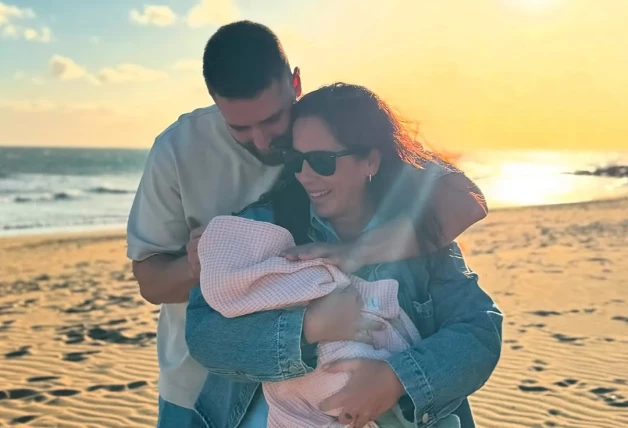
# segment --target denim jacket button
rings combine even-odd
[[[289,368],[289,372],[295,374],[300,372],[300,368],[299,367],[296,363],[292,362],[294,363],[290,363]]]
[[[429,422],[429,417],[428,413],[424,413],[422,417],[422,421],[425,425],[426,424]]]

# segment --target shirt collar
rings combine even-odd
[[[322,235],[318,240],[313,236],[309,236],[316,241],[322,241],[329,243],[334,243],[341,242],[336,232],[331,224],[328,220],[322,218],[316,214],[311,204],[310,206],[310,225],[318,235]],[[366,232],[379,226],[385,222],[382,216],[376,213],[369,221],[366,226],[362,231],[362,233]]]

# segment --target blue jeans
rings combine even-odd
[[[157,428],[206,428],[206,425],[199,415],[193,410],[182,407],[179,406],[164,400],[159,396],[159,413],[158,417]]]

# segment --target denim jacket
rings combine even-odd
[[[402,308],[411,318],[423,337],[417,346],[392,356],[387,361],[398,376],[406,391],[399,403],[405,417],[418,427],[427,428],[446,415],[454,413],[460,417],[463,428],[473,428],[474,424],[467,398],[487,381],[499,360],[501,349],[502,314],[487,294],[479,287],[476,274],[468,269],[456,244],[452,244],[436,255],[364,267],[355,274],[367,280],[396,279],[399,283],[399,301]],[[227,319],[207,305],[198,286],[190,292],[186,325],[186,340],[192,357],[209,370],[209,375],[194,407],[209,428],[236,428],[241,421],[261,382],[274,382],[300,377],[314,370],[316,366],[315,345],[305,345],[302,340],[302,330],[305,308],[266,311]],[[337,238],[324,223],[313,217],[310,237],[315,241],[333,242]],[[273,222],[273,211],[268,203],[249,208],[242,216],[256,220]]]

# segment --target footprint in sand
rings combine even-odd
[[[543,317],[556,316],[562,315],[562,313],[561,312],[551,311],[540,310],[536,311],[530,312],[530,314]]]
[[[543,386],[535,385],[519,385],[518,387],[521,391],[526,392],[534,392],[532,393],[541,392],[548,392],[552,390]]]
[[[135,389],[143,387],[148,385],[146,381],[137,381],[133,382],[130,382],[127,386],[128,389]]]
[[[89,392],[91,392],[99,390],[105,390],[111,392],[119,392],[123,391],[126,387],[125,385],[119,384],[113,384],[109,385],[95,385],[91,386],[86,389]]]
[[[585,337],[573,337],[565,335],[560,333],[556,333],[551,336],[556,339],[560,342],[563,343],[567,343],[578,346],[584,346],[578,341],[584,340],[587,338]]]
[[[538,324],[530,324],[524,325],[521,327],[528,328],[537,328],[541,329],[546,327],[546,324],[540,323],[536,323]]]
[[[4,398],[13,399],[19,399],[31,397],[39,394],[39,392],[35,390],[29,389],[13,389],[6,392],[7,393],[0,392],[0,400]],[[3,394],[7,394],[4,397]]]
[[[622,321],[626,323],[628,323],[628,317],[624,316],[614,316],[612,319],[612,320],[617,321]]]
[[[24,346],[19,349],[19,350],[11,352],[10,352],[4,355],[5,359],[9,359],[22,357],[26,355],[30,355],[29,348],[30,350],[30,346]]]
[[[561,381],[553,383],[560,387],[561,387],[565,388],[576,384],[580,381],[578,379],[568,378],[565,379]]]
[[[36,377],[32,377],[27,379],[28,384],[29,383],[40,382],[50,381],[60,379],[60,377],[58,376],[40,376]]]
[[[628,401],[622,395],[616,394],[616,388],[597,387],[589,391],[594,394],[600,398],[605,401],[606,404],[612,407],[624,408],[628,408]]]
[[[16,320],[4,320],[6,321],[2,321],[2,323],[0,326],[0,332],[3,332],[8,330],[15,321]]]
[[[50,391],[47,393],[56,397],[67,397],[76,395],[80,393],[80,391],[71,389],[60,389],[56,390]]]
[[[13,419],[9,422],[11,425],[18,424],[25,424],[31,421],[32,421],[38,417],[37,415],[24,415],[26,416],[21,416]]]
[[[86,355],[98,354],[101,351],[86,351],[82,352],[76,352],[68,353],[64,354],[63,359],[63,360],[68,361],[75,362],[79,362],[83,361],[87,359]]]

